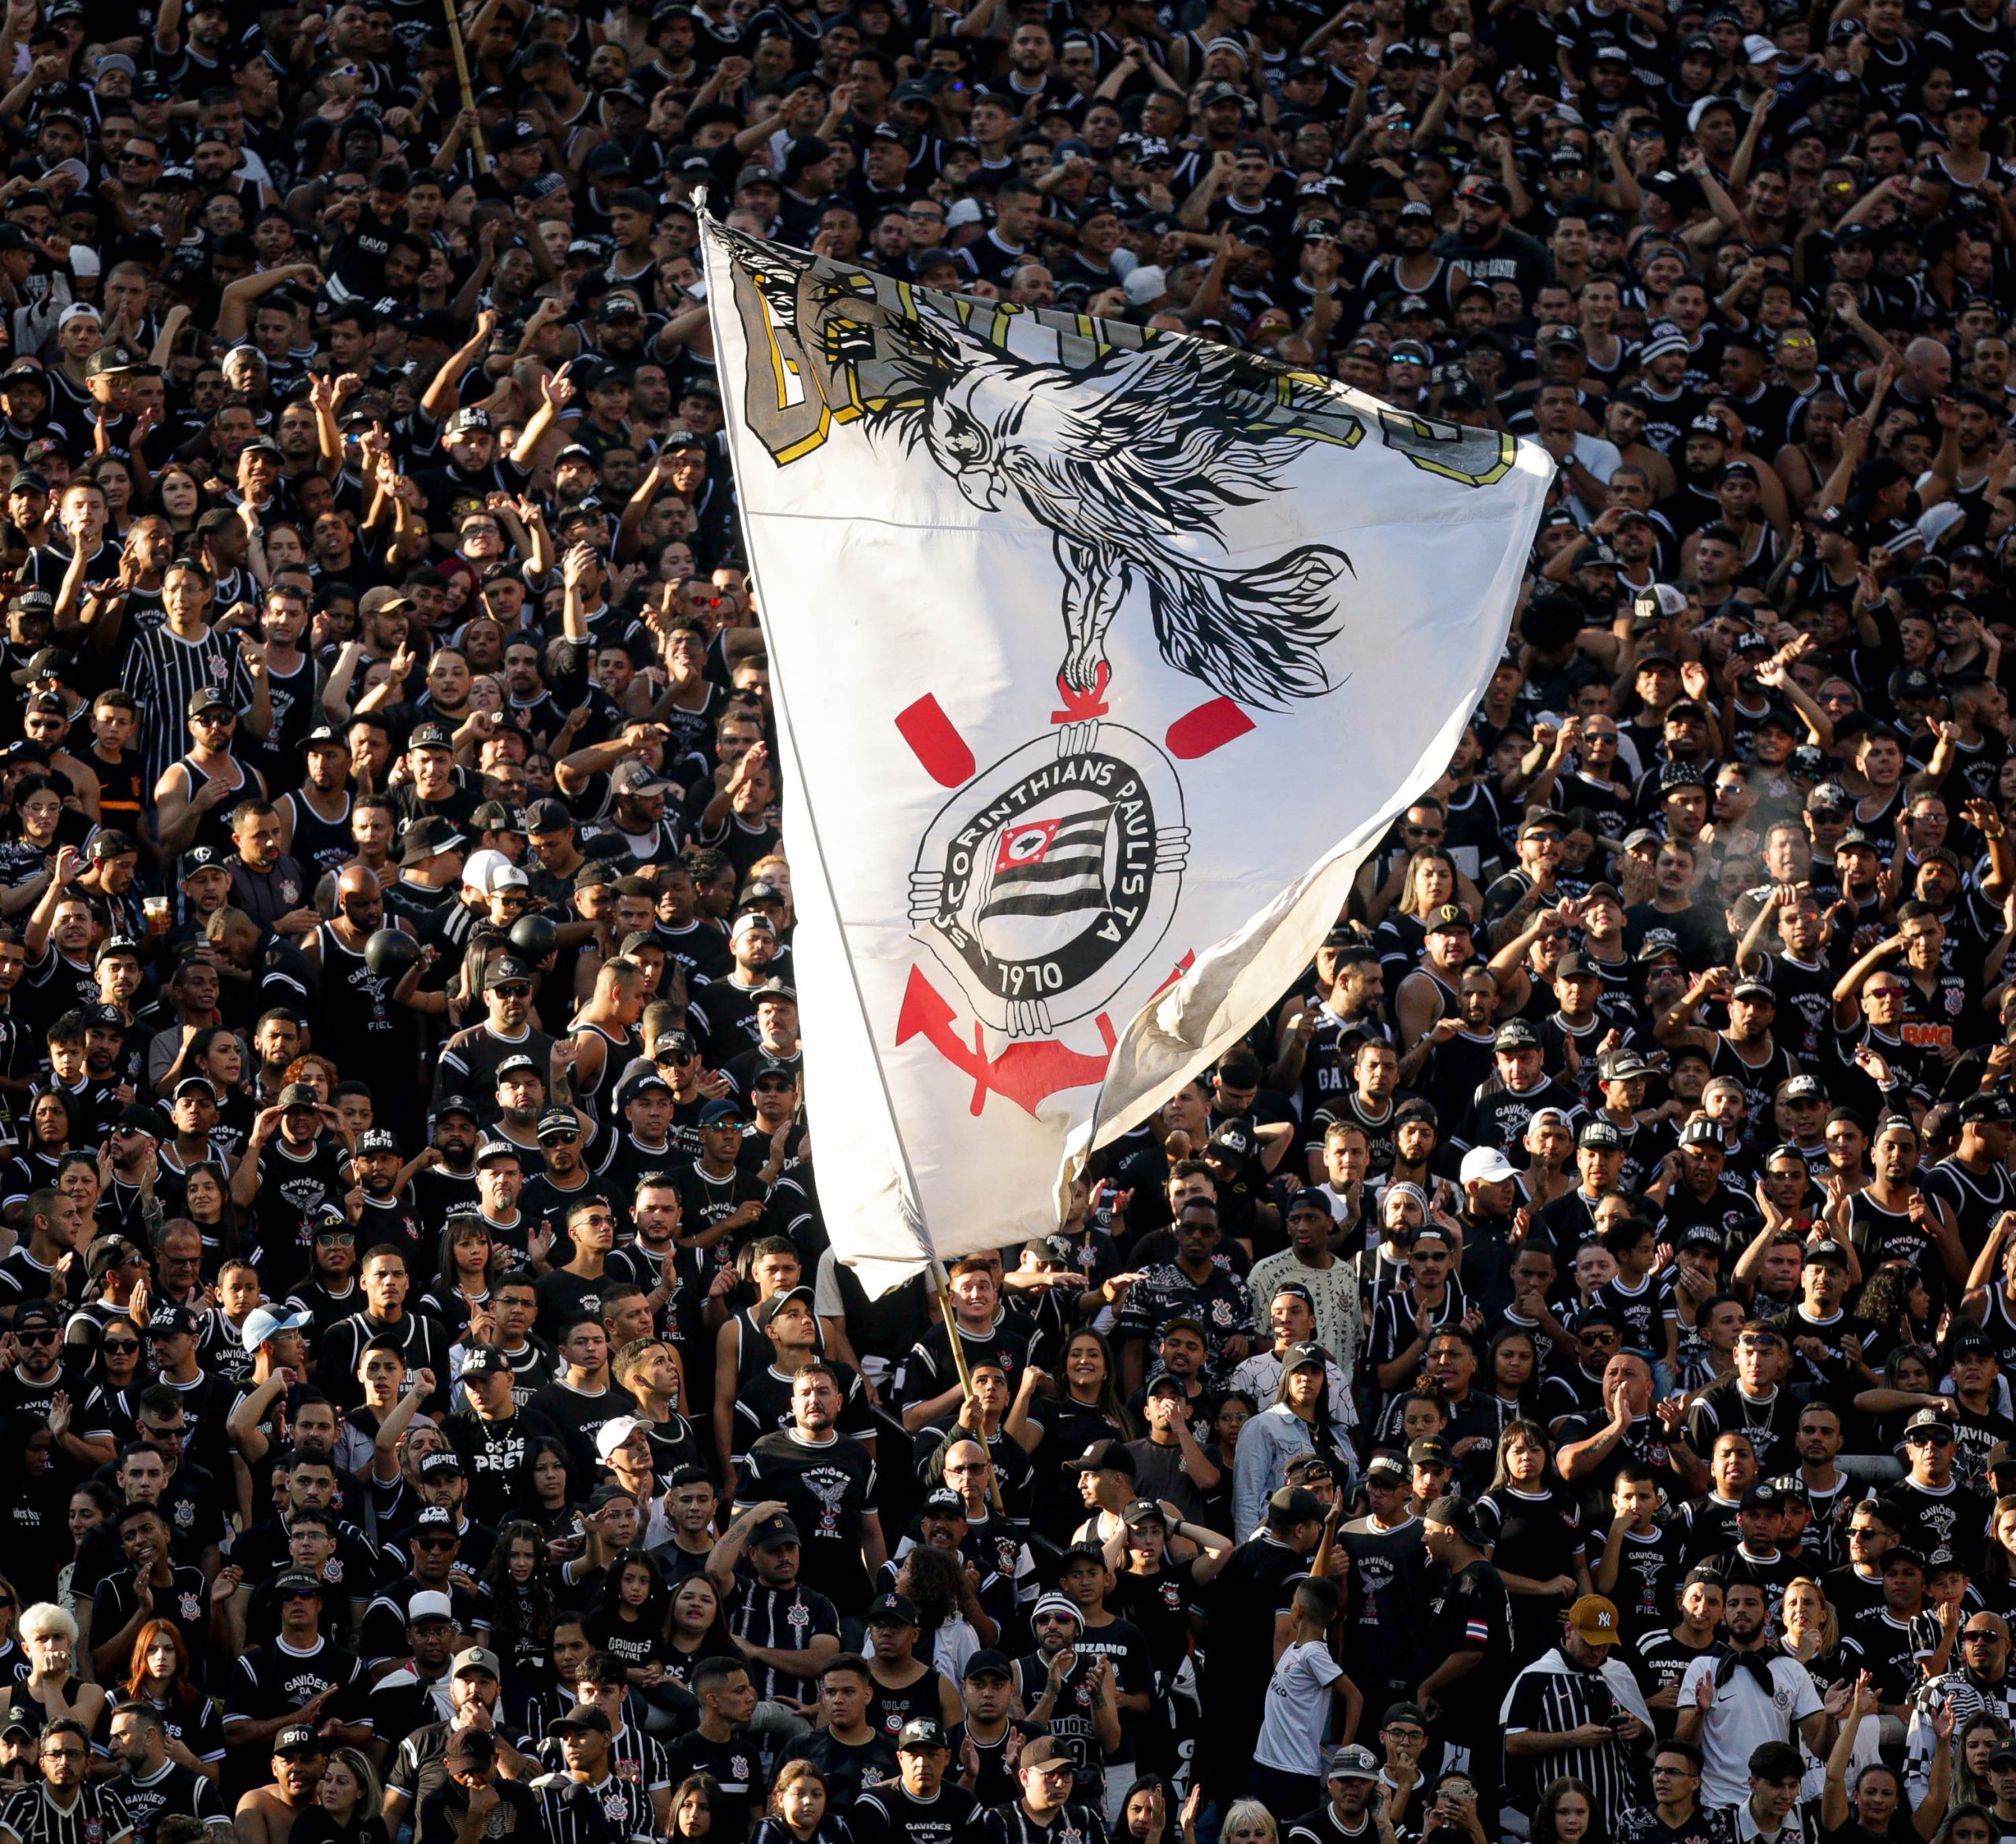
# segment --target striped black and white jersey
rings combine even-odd
[[[1047,1821],[1038,1821],[1020,1800],[991,1808],[976,1820],[974,1835],[985,1844],[1106,1844],[1106,1835],[1102,1819],[1094,1808],[1077,1803],[1067,1804],[1054,1811]]]
[[[727,1615],[730,1634],[755,1647],[795,1652],[804,1651],[812,1639],[822,1635],[839,1635],[839,1620],[833,1603],[821,1594],[795,1583],[786,1589],[767,1588],[753,1579],[738,1579]],[[769,1665],[752,1664],[751,1673],[759,1698],[806,1699],[817,1694],[813,1680],[793,1679]]]
[[[0,1837],[14,1844],[114,1844],[132,1834],[132,1821],[120,1796],[102,1783],[80,1784],[67,1805],[60,1802],[46,1783],[38,1783],[12,1794],[0,1808]]]
[[[1502,1711],[1505,1732],[1561,1735],[1590,1724],[1602,1726],[1633,1713],[1603,1675],[1577,1668],[1558,1647],[1524,1669],[1510,1688]],[[1507,1800],[1515,1810],[1533,1813],[1543,1785],[1562,1774],[1583,1779],[1592,1788],[1599,1811],[1621,1814],[1636,1798],[1630,1765],[1640,1745],[1612,1736],[1595,1745],[1559,1750],[1541,1757],[1509,1761]]]
[[[592,1787],[576,1782],[565,1772],[545,1775],[531,1783],[534,1790],[540,1794],[547,1838],[553,1844],[590,1844],[588,1823],[580,1810],[584,1804],[602,1816],[610,1844],[652,1844],[658,1831],[650,1794],[641,1783],[611,1773]]]
[[[198,690],[213,689],[242,712],[251,703],[250,686],[240,660],[238,636],[208,631],[199,641],[183,640],[165,627],[135,633],[131,638],[121,669],[122,686],[139,704],[143,719],[136,740],[144,755],[145,787],[150,793],[165,769],[189,746],[190,738],[187,715],[190,699]]]

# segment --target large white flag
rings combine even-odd
[[[1358,865],[1408,799],[1441,772],[1501,650],[1552,464],[1530,444],[1403,414],[1332,382],[1191,338],[933,292],[738,234],[702,220],[713,335],[776,704],[814,1172],[832,1243],[873,1293],[941,1258],[1047,1232],[1087,1153],[1132,1127],[1273,1005],[1334,924]]]

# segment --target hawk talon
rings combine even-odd
[[[1083,689],[1072,686],[1065,672],[1060,671],[1056,683],[1065,709],[1051,712],[1050,720],[1052,724],[1082,723],[1108,714],[1109,708],[1103,698],[1110,678],[1110,664],[1102,660],[1097,665],[1092,686]]]

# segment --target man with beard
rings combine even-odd
[[[487,1346],[468,1350],[458,1381],[465,1402],[443,1421],[443,1431],[461,1459],[469,1483],[465,1510],[477,1522],[495,1529],[508,1518],[519,1500],[521,1476],[530,1464],[534,1442],[542,1435],[559,1435],[562,1431],[542,1410],[519,1405],[515,1400],[515,1372],[506,1353]]]
[[[131,1819],[137,1844],[154,1844],[160,1818],[169,1813],[186,1814],[198,1820],[216,1844],[230,1844],[235,1834],[213,1780],[169,1758],[167,1751],[167,1731],[161,1715],[150,1703],[143,1701],[123,1703],[110,1716],[111,1756],[121,1769],[111,1787]]]
[[[480,1198],[474,1157],[480,1131],[473,1105],[458,1093],[442,1096],[435,1105],[432,1142],[422,1154],[412,1183],[424,1230],[430,1236],[437,1232],[453,1210],[476,1208]]]
[[[771,984],[768,970],[777,954],[776,927],[766,913],[752,909],[736,917],[729,931],[729,946],[735,965],[724,978],[706,983],[699,989],[689,1009],[689,1019],[715,1065],[758,1042],[756,993]]]
[[[556,1232],[584,1194],[605,1199],[613,1205],[621,1198],[621,1187],[604,1179],[612,1149],[608,1136],[597,1132],[575,1107],[558,1105],[539,1111],[532,1124],[543,1168],[527,1180],[520,1199],[520,1209],[528,1219]],[[591,1135],[602,1143],[595,1148],[597,1170],[592,1170],[583,1154]]]
[[[310,876],[317,878],[350,861],[355,850],[351,823],[353,802],[348,787],[352,755],[347,739],[336,727],[324,723],[308,730],[300,746],[305,766],[301,785],[280,797],[276,805],[280,825],[280,850],[307,868]]]
[[[451,1091],[476,1098],[483,1124],[496,1120],[498,1110],[495,1098],[498,1070],[506,1057],[519,1053],[528,1056],[542,1072],[550,1066],[554,1039],[531,1024],[532,970],[526,963],[510,955],[492,961],[483,979],[485,1020],[458,1032],[447,1041],[436,1061],[435,1088],[436,1105]]]
[[[1749,1763],[1755,1751],[1769,1743],[1787,1744],[1795,1728],[1810,1749],[1823,1750],[1832,1724],[1806,1667],[1771,1643],[1766,1590],[1755,1581],[1736,1577],[1725,1587],[1724,1614],[1726,1643],[1690,1663],[1677,1691],[1677,1735],[1700,1747],[1705,1757],[1702,1798],[1712,1808],[1740,1805],[1750,1792]]]
[[[354,864],[340,872],[336,881],[337,915],[317,926],[302,943],[303,953],[320,976],[325,1003],[324,1022],[317,1043],[345,1074],[367,1078],[372,1084],[376,1120],[382,1125],[417,1140],[422,1117],[417,1080],[420,1045],[418,1016],[411,1002],[424,969],[417,963],[398,979],[372,970],[364,953],[370,937],[387,924],[381,880],[369,868]],[[391,926],[410,934],[405,922],[395,918]]]
[[[401,1250],[411,1271],[417,1270],[425,1258],[429,1239],[423,1229],[411,1186],[401,1189],[399,1180],[405,1165],[396,1135],[389,1127],[375,1126],[358,1136],[353,1166],[363,1200],[356,1227],[358,1242],[369,1249],[387,1243]]]
[[[742,1487],[752,1498],[775,1494],[806,1540],[806,1580],[839,1606],[865,1606],[873,1576],[888,1557],[876,1506],[877,1483],[875,1464],[861,1442],[835,1426],[843,1403],[839,1379],[825,1363],[812,1363],[799,1371],[792,1380],[791,1427],[762,1435],[751,1442],[742,1468]]]

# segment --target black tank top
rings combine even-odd
[[[200,816],[190,846],[209,846],[226,859],[232,856],[236,850],[230,832],[229,813],[237,798],[256,798],[265,792],[258,772],[233,757],[233,762],[239,772],[239,783],[232,798],[226,798]],[[187,780],[188,797],[191,802],[213,777],[197,765],[191,757],[184,755],[174,765],[182,768]]]
[[[602,1039],[606,1048],[602,1068],[592,1083],[583,1083],[577,1077],[573,1086],[576,1102],[585,1111],[598,1119],[603,1118],[604,1111],[598,1103],[600,1096],[612,1092],[618,1075],[633,1060],[642,1054],[641,1038],[634,1027],[619,1037],[593,1022],[576,1020],[572,1028],[576,1033],[591,1032]]]
[[[361,1077],[380,1087],[380,1094],[411,1089],[418,1045],[417,1013],[390,998],[395,979],[371,972],[361,950],[346,946],[326,922],[316,930],[321,957],[321,979],[332,1057],[346,1079]]]
[[[317,880],[321,872],[335,871],[358,855],[350,829],[353,802],[346,791],[342,815],[335,822],[323,819],[297,790],[282,797],[292,817],[293,830],[290,855]]]
[[[942,1721],[942,1700],[939,1689],[940,1675],[935,1667],[927,1666],[922,1676],[903,1689],[891,1690],[871,1676],[872,1690],[868,1720],[873,1727],[893,1741],[909,1721],[920,1716]]]

